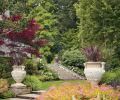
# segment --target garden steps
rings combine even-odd
[[[45,92],[47,91],[41,90],[39,91],[33,91],[29,94],[19,95],[16,96],[16,98],[11,98],[7,100],[34,100],[40,96],[40,94]]]
[[[32,91],[33,94],[40,94],[46,92],[45,90],[42,90],[38,91]]]
[[[55,63],[56,64],[50,64],[49,63],[48,68],[54,71],[58,74],[59,79],[66,80],[73,80],[76,79],[74,80],[78,79],[82,79],[80,80],[86,79],[84,77],[79,75],[65,67],[59,64]]]
[[[10,98],[5,100],[29,100],[31,99],[27,99],[15,98]]]
[[[26,94],[22,95],[18,95],[17,98],[26,99],[33,100],[39,97],[41,95],[37,94]]]

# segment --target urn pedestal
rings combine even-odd
[[[14,65],[13,67],[13,71],[11,73],[13,78],[16,82],[16,83],[11,85],[11,89],[15,94],[16,95],[24,94],[29,93],[31,92],[31,88],[25,87],[27,86],[22,83],[20,82],[22,82],[26,75],[26,71],[24,70],[25,68],[26,67],[22,65],[18,66],[19,65]]]

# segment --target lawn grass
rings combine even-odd
[[[47,90],[51,87],[54,86],[58,86],[63,84],[64,83],[69,83],[73,84],[80,83],[81,84],[85,82],[86,81],[80,80],[60,80],[56,81],[50,81],[42,82],[41,89],[43,90]]]

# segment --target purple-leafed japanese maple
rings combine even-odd
[[[88,61],[90,61],[97,62],[102,60],[102,58],[100,50],[95,46],[88,46],[90,47],[83,48],[83,52],[85,55]]]
[[[14,25],[16,25],[16,26],[13,27],[12,26],[6,29],[5,29],[1,27],[0,28],[0,55],[3,55],[11,57],[13,60],[13,64],[17,65],[21,65],[23,63],[24,59],[25,58],[30,56],[27,55],[35,55],[37,57],[41,57],[40,53],[39,52],[39,48],[42,46],[46,45],[48,41],[45,39],[40,39],[36,38],[37,31],[40,31],[41,29],[40,25],[36,23],[37,22],[33,19],[30,19],[28,20],[26,25],[22,25],[25,27],[20,27],[19,31],[16,31],[16,27],[18,25],[19,26],[20,26],[22,21],[23,21],[22,17],[19,15],[12,15],[14,16],[10,16],[10,18],[5,17],[4,15],[3,20],[4,21],[9,21]]]

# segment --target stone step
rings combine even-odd
[[[31,94],[18,95],[17,98],[10,98],[6,100],[35,100],[38,96],[39,98],[40,94],[46,92],[45,90],[41,90],[37,91],[32,91]]]
[[[10,98],[5,100],[30,100],[32,99],[28,99],[16,98]]]
[[[80,80],[86,79],[82,76],[80,76],[74,72],[65,67],[61,65],[49,64],[48,67],[49,68],[57,73],[59,78],[63,80],[69,80],[73,79],[71,80],[76,79],[82,79]]]
[[[46,92],[45,90],[41,90],[37,91],[32,91],[32,94],[40,94]]]
[[[39,94],[25,94],[23,95],[18,95],[17,98],[25,99],[34,100],[40,96]]]

